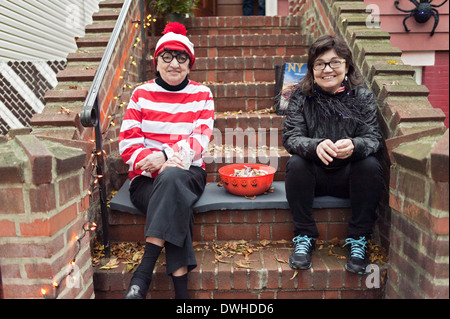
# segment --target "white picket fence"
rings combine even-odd
[[[92,24],[92,14],[99,11],[99,3],[103,0],[0,0],[0,61],[37,61],[41,60],[52,61],[58,61],[65,60],[68,54],[77,50],[74,37],[83,37],[86,25]]]

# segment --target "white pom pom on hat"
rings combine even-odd
[[[190,59],[190,68],[192,68],[195,62],[195,57],[194,44],[186,37],[187,31],[185,26],[180,23],[176,22],[171,23],[167,24],[163,33],[164,34],[157,43],[154,56],[154,62],[155,68],[158,55],[166,49],[170,50],[179,51],[185,51],[189,55]]]

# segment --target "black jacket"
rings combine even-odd
[[[333,95],[319,89],[314,97],[305,96],[298,90],[292,94],[289,105],[283,131],[283,145],[290,154],[297,154],[303,158],[322,163],[315,152],[319,143],[326,139],[330,139],[334,142],[341,139],[348,138],[353,141],[354,149],[352,156],[345,160],[336,159],[330,163],[330,167],[342,166],[349,161],[360,160],[376,153],[382,149],[382,138],[377,119],[377,106],[372,92],[363,87],[358,87],[350,92],[346,91]]]

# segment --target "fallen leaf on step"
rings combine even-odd
[[[271,242],[271,241],[264,239],[265,240],[261,240],[260,243],[263,247],[264,247],[270,244]]]
[[[285,263],[288,264],[288,261],[286,260],[280,259],[276,257],[274,257],[275,260],[281,263]]]
[[[238,268],[253,269],[255,268],[245,264],[246,262],[242,260],[241,260],[237,262],[235,267]]]
[[[120,262],[119,261],[115,256],[108,261],[108,263],[101,267],[99,268],[102,270],[108,270],[117,268]]]
[[[289,279],[292,280],[298,275],[298,270],[295,270],[293,276]]]

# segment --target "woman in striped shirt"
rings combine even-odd
[[[154,57],[157,78],[138,87],[133,93],[122,124],[119,140],[120,155],[129,166],[130,190],[131,201],[146,215],[145,235],[146,239],[145,251],[140,265],[134,274],[124,299],[144,299],[147,294],[156,261],[163,247],[165,247],[167,272],[172,277],[175,290],[175,298],[188,299],[187,286],[187,274],[197,266],[192,243],[192,232],[193,222],[192,207],[204,191],[206,180],[205,164],[201,156],[207,149],[212,134],[214,119],[214,103],[212,94],[209,88],[188,79],[189,73],[195,61],[194,46],[186,36],[186,29],[180,23],[171,23],[165,28],[164,35],[157,44]]]

